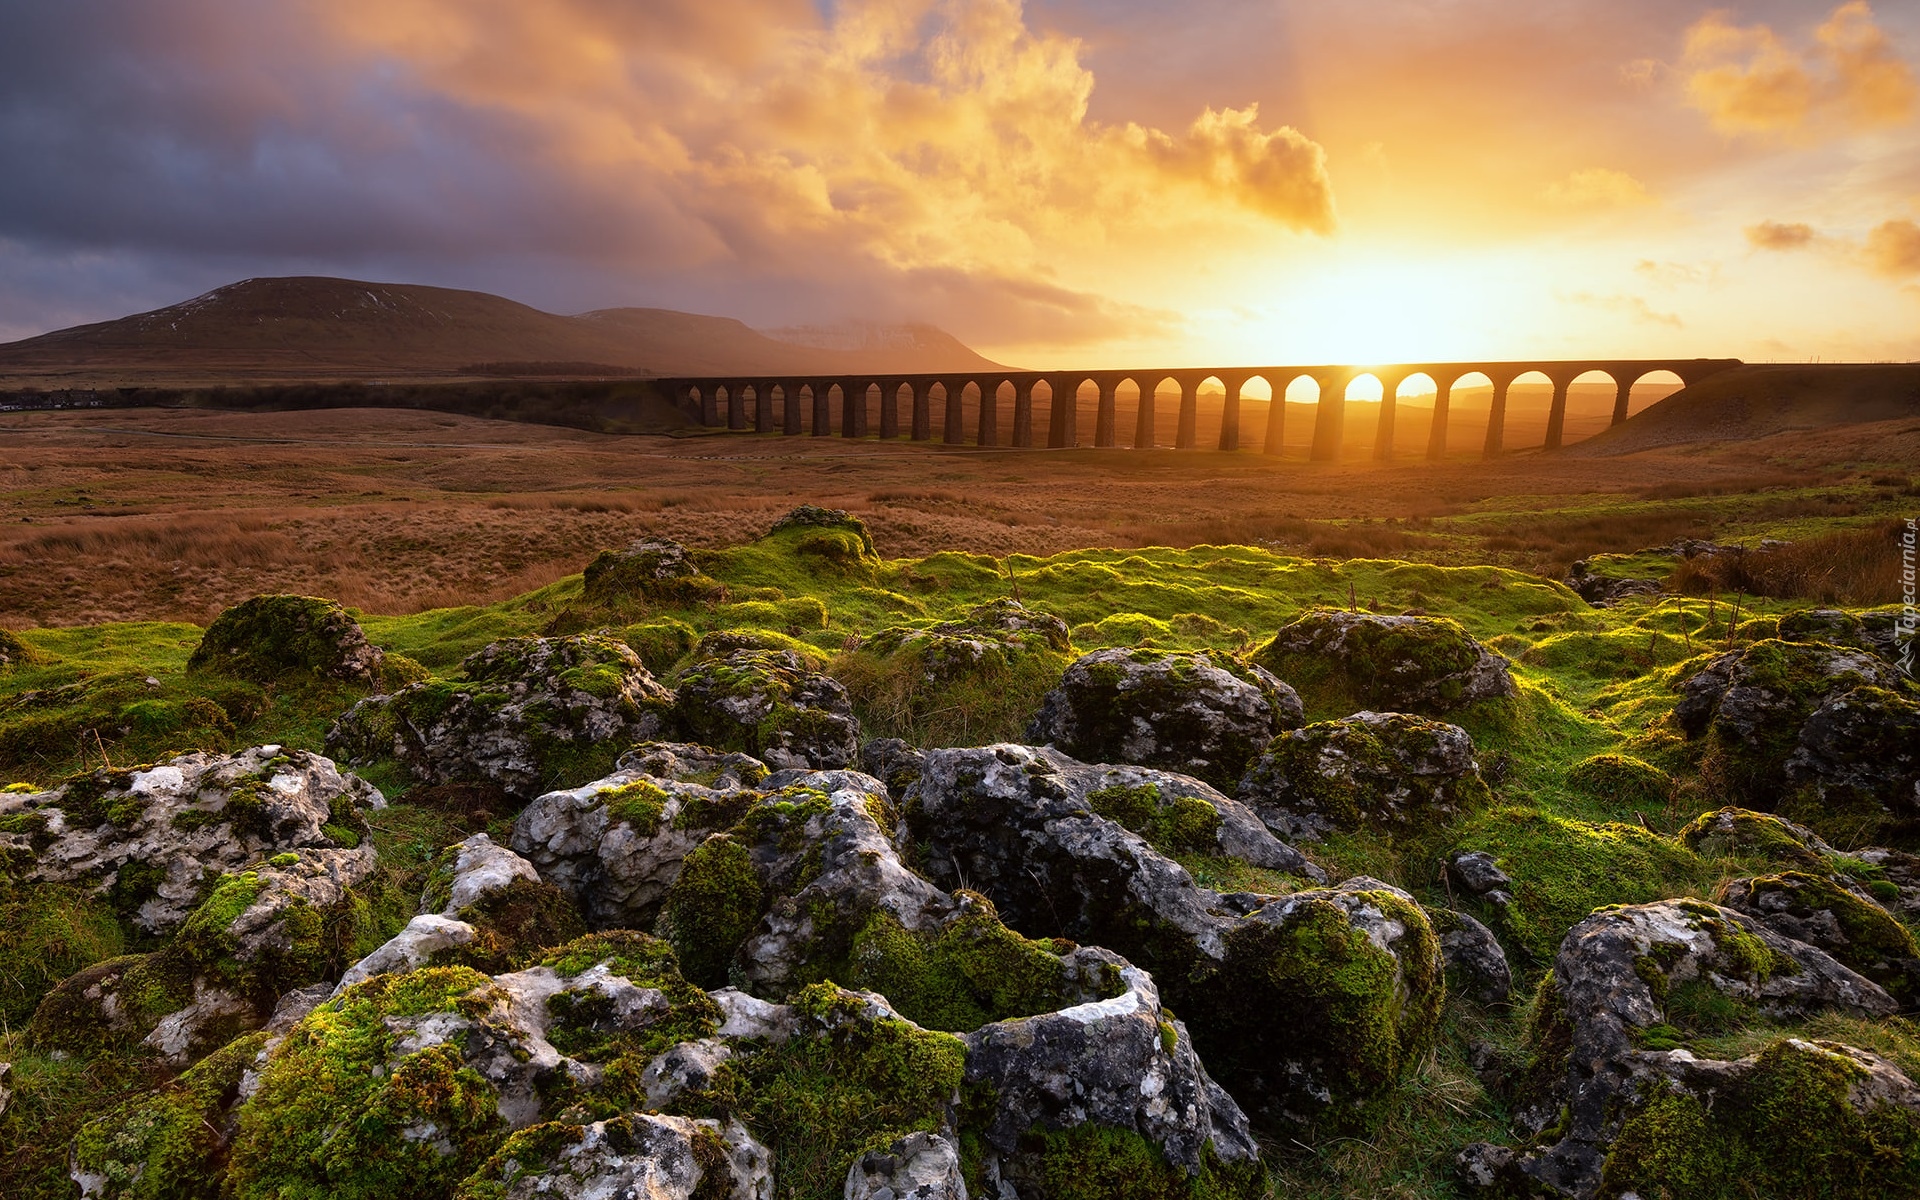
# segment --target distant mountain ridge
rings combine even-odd
[[[564,317],[487,293],[417,285],[375,283],[325,277],[280,277],[242,280],[175,305],[110,321],[64,329],[0,346],[0,375],[76,382],[95,375],[105,382],[139,379],[196,382],[501,375],[600,373],[664,375],[795,373],[920,372],[992,368],[993,363],[933,326],[858,325],[865,335],[786,340],[758,333],[737,320],[649,308],[612,308]]]

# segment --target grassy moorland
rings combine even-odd
[[[1038,472],[1026,460],[922,454],[909,463],[858,451],[782,465],[764,438],[740,461],[646,459],[665,478],[639,486],[618,477],[637,463],[579,435],[558,433],[539,453],[503,441],[462,456],[430,450],[375,468],[359,448],[316,466],[310,448],[260,448],[262,479],[231,455],[208,465],[223,502],[194,515],[188,463],[151,461],[153,497],[134,504],[105,473],[78,479],[72,429],[7,468],[7,503],[27,516],[0,546],[10,666],[0,668],[0,779],[43,787],[90,768],[266,743],[320,750],[330,723],[366,690],[315,681],[265,685],[187,670],[211,613],[257,590],[344,597],[374,643],[453,680],[466,656],[503,637],[609,629],[670,683],[706,633],[745,630],[798,651],[849,687],[866,736],[897,735],[927,747],[1015,740],[1071,655],[1112,645],[1253,652],[1281,625],[1315,606],[1445,616],[1512,662],[1519,694],[1453,715],[1472,735],[1495,802],[1449,826],[1416,836],[1340,834],[1310,852],[1336,876],[1368,874],[1494,922],[1521,979],[1511,1007],[1449,999],[1440,1040],[1373,1137],[1272,1148],[1275,1192],[1310,1197],[1451,1195],[1453,1154],[1467,1141],[1505,1137],[1505,1108],[1467,1065],[1474,1047],[1507,1053],[1523,1038],[1530,994],[1565,929],[1598,905],[1711,894],[1724,879],[1780,866],[1761,855],[1706,855],[1673,837],[1690,819],[1733,799],[1669,720],[1680,683],[1718,652],[1772,638],[1784,613],[1826,603],[1866,613],[1898,600],[1897,523],[1918,505],[1913,478],[1881,442],[1839,434],[1685,464],[1657,457],[1606,473],[1572,463],[1275,473],[1255,463],[1163,455],[1117,480],[1101,455]],[[0,1027],[17,1099],[0,1123],[0,1193],[66,1196],[64,1138],[108,1098],[152,1086],[149,1064],[123,1056],[53,1058]],[[930,626],[1008,596],[1066,621],[1073,649],[1018,673],[929,697],[870,641],[887,628]],[[80,904],[0,928],[0,979],[12,1028],[53,978],[141,945],[124,924]],[[397,802],[373,823],[392,897],[415,893],[437,848],[476,828],[504,839],[513,813],[409,787],[396,769],[366,772]],[[645,533],[684,536],[712,587],[687,600],[588,604],[578,570],[593,551]],[[869,521],[883,556],[808,527],[760,537],[805,476],[821,485],[797,498],[851,506]],[[1450,890],[1441,863],[1466,849],[1491,850],[1524,885],[1513,910],[1497,914]],[[1671,592],[1594,608],[1557,580],[1575,557],[1603,576],[1665,579]],[[1834,1019],[1813,1033],[1879,1049],[1910,1070],[1920,1067],[1920,1036],[1902,1020],[1871,1024]],[[136,583],[84,612],[175,618],[77,621],[40,598],[71,596],[115,572]],[[1657,547],[1695,536],[1756,546],[1737,566],[1701,563]],[[339,590],[353,529],[379,528],[381,561]],[[1302,682],[1309,720],[1343,716],[1355,707],[1335,686]],[[1579,765],[1603,754],[1627,754],[1653,768],[1638,787]],[[533,482],[571,453],[596,484],[539,492]],[[1725,1027],[1716,1048],[1733,1054],[1770,1036],[1760,1019]],[[1842,852],[1882,831],[1814,820]],[[95,432],[93,452],[137,457],[150,442]],[[113,520],[60,516],[82,500],[139,511]],[[299,514],[266,507],[291,487],[315,492]],[[348,505],[335,489],[349,475],[382,493]],[[434,591],[394,584],[458,561]],[[486,602],[423,604],[469,587]],[[373,921],[396,929],[408,910],[396,905]],[[65,956],[24,970],[50,944]],[[729,480],[699,491],[700,472]]]

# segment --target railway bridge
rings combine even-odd
[[[1156,445],[1159,389],[1169,381],[1179,388],[1174,443],[1178,449],[1195,449],[1199,386],[1217,379],[1226,393],[1217,449],[1230,451],[1242,448],[1242,389],[1254,379],[1265,381],[1273,396],[1260,445],[1264,454],[1279,455],[1283,444],[1287,389],[1299,378],[1312,379],[1319,388],[1310,458],[1326,462],[1339,458],[1349,384],[1372,375],[1383,389],[1373,457],[1389,459],[1393,447],[1397,388],[1423,374],[1436,388],[1427,458],[1438,459],[1446,449],[1451,393],[1462,381],[1479,374],[1492,386],[1492,402],[1482,450],[1488,458],[1502,452],[1508,389],[1517,378],[1539,372],[1553,387],[1545,445],[1548,450],[1562,445],[1568,390],[1575,380],[1595,372],[1615,385],[1614,425],[1626,420],[1631,387],[1650,373],[1671,372],[1686,385],[1741,364],[1741,360],[1692,358],[1420,363],[1369,365],[1192,367],[1133,370],[973,371],[903,374],[709,376],[655,381],[688,407],[698,406],[704,424],[767,433],[829,435],[838,407],[841,436],[931,441],[935,404],[944,407],[943,443],[967,445],[963,400],[970,385],[980,397],[972,445],[1035,448],[1035,390],[1043,383],[1047,389],[1046,448],[1078,447],[1078,395],[1087,384],[1098,389],[1098,404],[1092,443],[1095,448],[1117,448],[1115,391],[1130,381],[1141,395],[1130,444],[1137,449]],[[1001,437],[998,398],[1008,386],[1014,394],[1011,439]],[[875,389],[879,395],[879,429],[869,431],[868,402]]]

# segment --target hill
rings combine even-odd
[[[180,383],[381,378],[668,375],[716,373],[974,370],[992,364],[945,333],[929,327],[877,327],[887,333],[850,349],[767,338],[735,320],[651,308],[613,308],[571,316],[556,315],[488,293],[415,285],[371,283],[322,277],[248,279],[165,308],[0,345],[0,377],[53,384]]]
[[[1748,365],[1719,373],[1670,395],[1624,423],[1567,449],[1566,454],[1610,456],[1687,443],[1749,441],[1781,433],[1920,416],[1920,364]]]

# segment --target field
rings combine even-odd
[[[1458,850],[1487,849],[1530,883],[1522,905],[1499,926],[1520,984],[1511,1006],[1448,999],[1434,1049],[1405,1077],[1390,1116],[1369,1135],[1267,1147],[1275,1193],[1318,1197],[1454,1195],[1452,1154],[1468,1141],[1508,1139],[1507,1102],[1467,1065],[1474,1046],[1515,1055],[1531,1020],[1526,1002],[1566,928],[1598,904],[1711,895],[1728,878],[1777,866],[1687,850],[1672,835],[1727,797],[1697,753],[1667,730],[1677,684],[1719,650],[1770,637],[1779,615],[1823,601],[1862,609],[1899,600],[1897,529],[1920,508],[1920,427],[1910,420],[1784,433],[1751,442],[1655,449],[1617,457],[1515,453],[1495,461],[1310,464],[1301,456],[1155,451],[1014,452],[716,433],[684,439],[626,438],[425,413],[353,410],[281,415],[142,410],[8,415],[0,424],[0,619],[28,653],[0,678],[0,780],[49,786],[74,771],[267,742],[318,749],[332,720],[365,691],[341,684],[251,684],[186,670],[206,623],[254,593],[289,591],[338,599],[353,609],[373,642],[451,680],[467,655],[502,637],[610,627],[665,681],[686,670],[700,634],[739,629],[793,647],[849,688],[864,730],[937,746],[1016,738],[1059,668],[918,703],[914,682],[863,644],[888,627],[931,624],[1008,595],[1066,620],[1075,653],[1112,646],[1249,652],[1312,606],[1445,615],[1512,662],[1518,697],[1459,715],[1496,787],[1497,805],[1415,838],[1339,834],[1311,851],[1335,876],[1374,875],[1437,907],[1459,904],[1438,865]],[[64,1141],[103,1101],[151,1086],[138,1056],[54,1059],[0,1026],[0,1048],[18,1064],[23,1097],[0,1123],[0,1190],[23,1196],[66,1196]],[[379,762],[366,773],[398,802],[373,827],[390,890],[411,900],[436,849],[475,828],[506,838],[512,812],[483,800],[464,807]],[[598,551],[651,535],[686,542],[719,591],[608,610],[585,602],[580,570]],[[851,510],[869,526],[879,557],[822,558],[797,534],[764,535],[799,502]],[[1667,578],[1690,593],[1591,608],[1558,581],[1577,558],[1601,575]],[[1622,750],[1660,764],[1673,786],[1643,795],[1582,786],[1572,764]],[[1745,574],[1722,577],[1663,548],[1685,538],[1797,544],[1748,556]],[[1920,1040],[1903,1021],[1812,1030],[1920,1064]],[[13,1000],[123,946],[109,920],[66,966]],[[1310,720],[1351,711],[1341,695],[1302,684]],[[1820,827],[1843,851],[1877,832],[1835,821]],[[1757,1045],[1779,1031],[1762,1021],[1725,1034]],[[1208,876],[1213,887],[1281,887]],[[15,1139],[33,1113],[39,1136]]]

